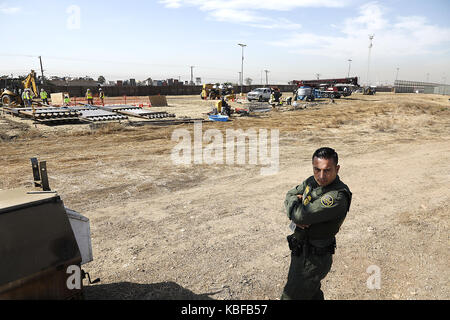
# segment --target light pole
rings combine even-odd
[[[349,78],[350,72],[350,68],[352,60],[350,59],[348,59],[349,65],[347,78]]]
[[[194,66],[190,66],[191,72],[191,81],[190,85],[193,85],[194,84],[193,79],[193,70]]]
[[[396,71],[397,69],[395,82],[399,81],[398,80],[398,77],[399,69],[397,66]]]
[[[244,47],[247,45],[239,43],[238,45],[241,46],[242,50],[242,54],[241,71],[241,96],[243,92],[243,69],[244,53]]]
[[[266,74],[266,85],[268,85],[268,73],[271,71],[267,70],[264,70]]]
[[[370,84],[369,75],[370,62],[371,48],[373,47],[373,43],[372,42],[374,37],[373,33],[372,35],[369,35],[369,39],[370,43],[368,48],[369,48],[368,58],[367,75],[367,86],[371,85]]]
[[[44,82],[44,75],[43,71],[42,62],[41,56],[39,56],[40,64],[42,79],[42,85],[46,84]]]

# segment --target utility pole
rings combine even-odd
[[[260,75],[261,77],[260,84],[263,85],[263,74],[262,76],[263,70],[261,70]]]
[[[191,80],[190,85],[191,85],[195,84],[193,82],[193,70],[194,66],[190,66],[191,72]]]
[[[239,71],[238,74],[238,86],[241,81],[241,71]]]
[[[241,96],[243,92],[243,69],[244,53],[244,47],[247,45],[239,43],[238,45],[241,46],[242,50],[242,54],[241,71]]]
[[[271,71],[267,70],[264,70],[266,74],[266,85],[268,85],[268,73]]]
[[[395,81],[396,83],[398,81],[398,77],[399,69],[397,66],[396,71],[397,69]]]
[[[371,48],[373,47],[373,43],[372,43],[374,36],[374,34],[370,35],[369,36],[369,42],[370,40],[369,46],[368,59],[367,76],[367,83],[368,87],[370,85],[369,74],[370,64]]]
[[[44,76],[42,62],[41,56],[39,56],[40,64],[42,79],[42,83],[44,86]]]
[[[349,65],[347,78],[349,78],[350,72],[350,67],[352,60],[350,59],[348,59]]]

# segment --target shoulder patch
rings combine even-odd
[[[311,196],[309,194],[305,199],[304,197],[303,204],[304,205],[306,206],[311,200]]]
[[[330,207],[332,206],[334,202],[334,198],[329,194],[327,194],[321,197],[321,201],[322,205],[326,207]]]
[[[309,186],[307,185],[304,191],[303,195],[306,196],[308,194],[309,190]]]

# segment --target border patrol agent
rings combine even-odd
[[[288,217],[295,226],[295,232],[287,237],[291,255],[291,261],[287,281],[280,300],[324,300],[320,282],[330,271],[332,263],[332,255],[335,251],[336,245],[335,236],[343,222],[350,207],[352,195],[347,185],[342,182],[337,174],[339,170],[338,156],[334,149],[324,147],[315,151],[312,158],[314,176],[310,177],[288,192],[284,203]]]

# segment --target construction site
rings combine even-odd
[[[449,242],[450,202],[450,87],[447,83],[450,32],[447,3],[395,2],[265,1],[260,2],[163,0],[140,2],[138,6],[118,4],[52,2],[0,4],[0,17],[12,32],[5,33],[3,43],[11,43],[0,52],[0,162],[0,300],[182,300],[175,307],[157,302],[166,318],[213,316],[204,305],[233,300],[240,310],[232,316],[257,315],[256,306],[272,307],[265,319],[276,318],[272,300],[448,300],[450,296]],[[32,13],[39,12],[39,38],[31,44],[14,37],[37,26]],[[299,316],[299,304],[277,304]],[[380,45],[373,50],[374,38]]]
[[[286,277],[290,253],[286,241],[289,230],[283,203],[286,192],[312,173],[311,154],[320,146],[332,146],[339,152],[340,175],[351,187],[354,198],[350,212],[337,237],[338,243],[332,269],[322,285],[327,299],[447,299],[449,295],[448,244],[449,225],[450,103],[447,95],[379,92],[373,94],[355,93],[339,98],[293,99],[293,93],[284,91],[279,102],[248,102],[246,95],[234,94],[226,99],[204,99],[199,95],[105,97],[103,103],[96,96],[92,105],[86,104],[84,97],[73,97],[65,107],[62,94],[52,94],[48,106],[36,97],[29,108],[20,105],[2,104],[0,123],[0,155],[4,168],[0,182],[0,209],[8,211],[7,189],[34,188],[29,158],[44,160],[48,174],[46,193],[56,191],[66,207],[83,215],[90,226],[91,259],[83,267],[98,283],[83,282],[84,299],[264,299],[277,300],[281,294]],[[270,175],[260,175],[261,164],[174,164],[170,155],[178,142],[171,137],[177,128],[194,134],[194,122],[202,125],[202,130],[217,129],[225,136],[226,130],[279,129],[279,171]],[[374,265],[381,269],[381,290],[367,287],[368,268]],[[213,121],[211,115],[224,100],[232,111],[225,121]],[[3,295],[9,297],[4,282]]]

